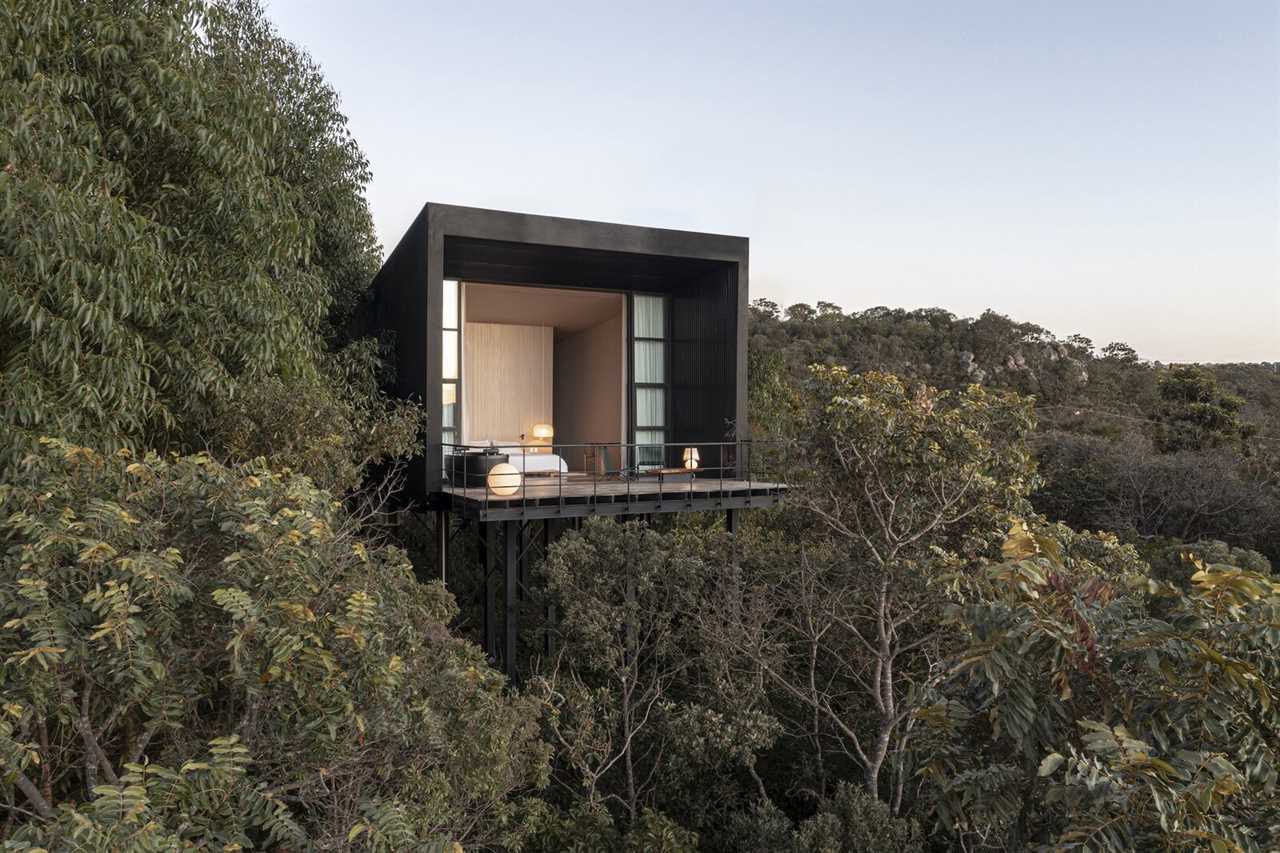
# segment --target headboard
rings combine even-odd
[[[467,322],[464,327],[462,377],[463,403],[463,442],[477,444],[490,440],[506,443],[517,443],[535,423],[553,423],[553,371],[554,329],[549,326],[517,325]],[[530,437],[524,443],[534,443]]]

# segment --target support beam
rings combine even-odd
[[[549,657],[555,656],[556,651],[554,632],[557,618],[555,601],[548,595],[546,607],[544,637],[544,652]],[[544,562],[549,554],[549,549],[556,536],[561,531],[561,521],[554,519],[548,519],[544,522],[543,531],[543,556]]]
[[[479,539],[482,553],[484,609],[484,647],[490,662],[496,661],[498,653],[498,634],[496,604],[496,581],[495,562],[497,558],[497,544],[496,539],[497,523],[482,523]]]
[[[444,511],[436,511],[436,531],[437,559],[441,583],[447,583],[448,551],[449,537],[449,514]]]
[[[504,537],[505,553],[504,565],[505,577],[505,639],[503,655],[504,670],[510,680],[516,679],[516,647],[518,614],[517,579],[519,556],[520,522],[507,520],[504,524]]]
[[[519,601],[523,601],[526,595],[529,557],[529,549],[533,547],[534,537],[534,531],[533,526],[540,523],[536,521],[516,522],[517,538],[517,597]]]

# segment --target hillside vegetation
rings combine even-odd
[[[971,321],[941,312],[754,306],[751,324],[751,411],[757,432],[788,446],[790,497],[779,509],[753,511],[731,535],[716,514],[688,513],[648,522],[598,519],[560,537],[531,570],[514,682],[499,673],[474,642],[477,525],[454,524],[447,591],[426,523],[397,500],[399,466],[420,448],[421,409],[380,392],[395,369],[384,346],[352,331],[380,257],[364,195],[369,169],[319,68],[275,32],[252,0],[0,0],[0,838],[6,851],[760,851],[1266,851],[1280,847],[1280,602],[1276,446],[1279,387],[1274,366],[1168,366],[1145,363],[1130,348],[1057,337],[992,313]]]
[[[845,313],[832,304],[795,305],[783,312],[766,300],[757,300],[751,308],[751,362],[758,387],[784,375],[793,381],[803,377],[810,364],[843,365],[853,370],[883,370],[942,388],[962,389],[972,382],[1033,397],[1037,428],[1033,440],[1042,481],[1032,501],[1049,516],[1084,528],[1113,530],[1156,548],[1162,539],[1218,539],[1280,559],[1280,364],[1168,365],[1145,361],[1127,344],[1115,342],[1100,347],[1078,335],[1061,338],[1036,325],[1017,322],[990,310],[978,318],[960,318],[939,309],[907,310],[876,308]]]

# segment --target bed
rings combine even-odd
[[[495,445],[499,452],[508,456],[508,462],[523,474],[534,475],[554,475],[568,473],[568,465],[560,455],[549,452],[527,452],[518,446],[511,446]]]

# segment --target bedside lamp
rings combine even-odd
[[[537,423],[531,429],[531,435],[535,440],[549,442],[554,437],[554,430],[552,425],[548,423]]]
[[[509,496],[515,494],[520,487],[522,478],[520,472],[515,466],[508,463],[500,463],[491,468],[486,478],[486,484],[489,492],[497,496]]]
[[[682,457],[683,467],[690,470],[698,468],[700,461],[700,455],[699,450],[695,447],[688,447],[683,449]]]

